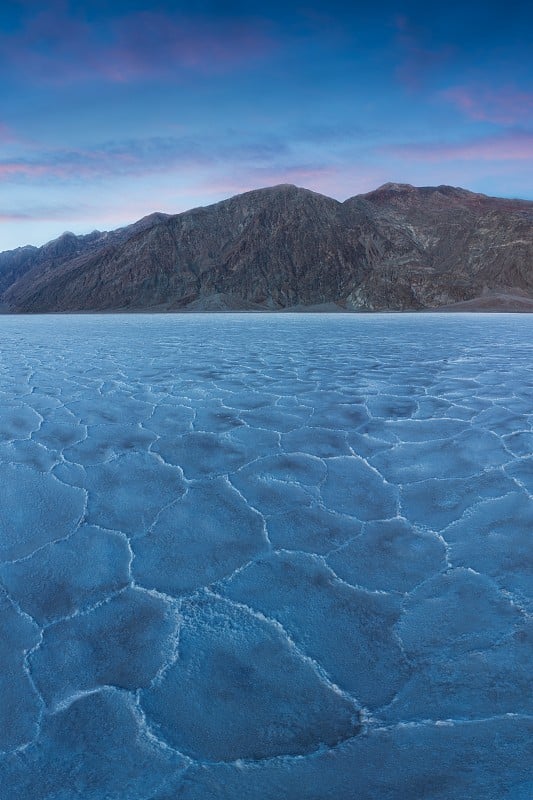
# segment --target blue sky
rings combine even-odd
[[[343,199],[390,181],[427,185],[447,183],[490,194],[533,199],[533,7],[527,2],[379,2],[372,4],[310,1],[255,4],[240,2],[87,2],[72,0],[2,2],[0,13],[0,251],[27,243],[40,244],[68,229],[78,233],[117,227],[157,210],[174,213],[261,186],[290,182]]]

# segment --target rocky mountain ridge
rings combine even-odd
[[[356,196],[342,202],[289,184],[247,192],[216,204],[173,215],[155,213],[128,227],[107,233],[96,231],[83,237],[67,233],[40,248],[26,247],[0,253],[0,302],[11,312],[31,312],[123,310],[282,310],[290,308],[337,308],[349,310],[403,310],[453,307],[459,310],[533,310],[533,202],[495,198],[448,186],[417,188],[409,185],[389,183],[368,194]]]

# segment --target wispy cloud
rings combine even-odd
[[[13,222],[27,221],[33,219],[42,219],[43,217],[39,214],[33,214],[29,212],[5,212],[0,210],[0,222],[4,223]]]
[[[92,24],[61,9],[51,7],[34,14],[17,30],[0,35],[0,64],[37,83],[65,84],[98,79],[120,84],[157,78],[176,78],[192,72],[209,74],[226,72],[258,59],[275,49],[275,43],[266,24],[252,20],[227,19],[216,22],[211,19],[151,11],[145,11],[103,18]]]
[[[427,36],[425,32],[416,27],[407,16],[400,14],[395,18],[396,39],[400,54],[400,58],[396,71],[396,77],[408,90],[419,90],[435,70],[443,66],[453,57],[454,49],[451,45],[443,45],[435,46],[427,42]]]
[[[61,220],[67,218],[71,219],[75,218],[82,219],[86,217],[88,209],[87,206],[81,205],[75,208],[68,206],[52,206],[48,207],[37,207],[27,208],[22,211],[18,210],[14,210],[0,209],[0,222],[43,221],[52,221]]]
[[[258,167],[243,165],[236,168],[222,169],[216,176],[212,175],[197,181],[189,189],[189,196],[201,198],[201,203],[206,202],[206,198],[219,198],[263,187],[286,183],[291,183],[321,193],[339,200],[343,200],[356,194],[369,191],[386,182],[390,176],[385,166],[364,166],[356,164],[329,164],[308,162]]]
[[[462,160],[495,162],[502,161],[528,161],[533,159],[533,134],[525,131],[510,131],[497,135],[479,138],[456,143],[438,142],[413,143],[389,146],[381,150],[385,153],[402,158],[408,158],[414,161],[424,161],[433,162]]]
[[[473,85],[463,85],[452,87],[440,93],[441,97],[454,105],[468,117],[474,120],[485,121],[507,125],[515,125],[526,124],[533,120],[533,92],[523,91],[512,85],[500,87]]]
[[[176,168],[189,169],[205,167],[230,159],[238,159],[245,162],[267,163],[288,153],[288,145],[275,137],[267,136],[246,139],[230,132],[226,136],[214,137],[156,137],[115,142],[106,142],[88,148],[38,149],[24,156],[0,159],[0,181],[82,181],[90,179],[95,180],[131,175],[144,175],[168,171]]]
[[[0,121],[0,144],[10,143],[16,140],[16,137],[14,133],[11,128],[4,123]]]
[[[319,191],[325,191],[324,186],[329,182],[333,182],[339,171],[337,167],[327,165],[308,163],[285,164],[259,166],[243,165],[225,170],[214,178],[210,177],[197,183],[195,190],[200,196],[239,193],[263,187],[287,183],[295,184],[308,188],[313,188]]]
[[[35,148],[24,155],[0,158],[0,184],[33,187],[57,187],[61,191],[81,185],[86,191],[105,182],[109,185],[122,183],[126,179],[152,180],[173,175],[180,183],[198,187],[202,185],[207,197],[212,196],[218,192],[239,191],[277,183],[296,183],[337,197],[371,188],[376,170],[361,167],[360,150],[347,145],[351,138],[338,128],[320,129],[317,143],[314,131],[303,129],[290,136],[260,132],[252,133],[228,128],[215,134],[168,136],[104,142],[85,148]],[[379,167],[376,179],[382,182],[388,178],[384,167]],[[206,174],[211,176],[203,185]]]

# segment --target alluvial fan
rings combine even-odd
[[[525,800],[532,792],[533,697],[531,690],[532,629],[533,431],[533,318],[525,316],[401,315],[213,315],[1,317],[0,384],[0,786],[8,800],[176,800],[313,798],[419,800],[474,798]]]

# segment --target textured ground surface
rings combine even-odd
[[[11,800],[266,800],[284,798],[352,800],[525,800],[532,796],[531,589],[533,510],[533,318],[522,316],[148,316],[0,318],[0,795]]]

